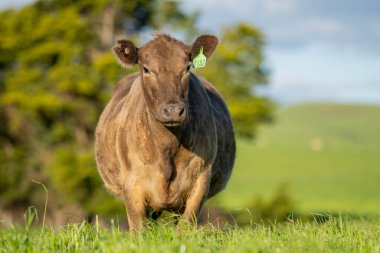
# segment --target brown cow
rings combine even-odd
[[[222,97],[211,83],[190,71],[191,63],[202,47],[204,54],[209,60],[219,42],[215,36],[205,35],[198,37],[193,45],[187,45],[165,34],[157,34],[153,40],[138,49],[131,41],[123,39],[118,41],[113,50],[120,63],[124,66],[140,64],[140,72],[124,77],[112,98],[101,115],[96,131],[96,156],[98,169],[107,189],[124,200],[126,207],[130,230],[135,232],[142,227],[149,211],[153,211],[152,218],[156,219],[162,210],[168,210],[182,214],[189,222],[195,222],[205,201],[219,192],[225,187],[230,177],[235,157],[235,142],[230,114]]]

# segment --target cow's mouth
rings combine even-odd
[[[183,121],[169,121],[165,122],[160,122],[167,127],[177,127],[182,125],[183,123]]]

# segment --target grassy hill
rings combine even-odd
[[[336,211],[362,213],[380,213],[380,106],[343,105],[321,104],[305,104],[278,110],[274,124],[263,126],[260,130],[257,139],[251,142],[246,140],[238,140],[238,152],[234,174],[225,192],[213,201],[231,209],[245,208],[254,199],[260,197],[268,200],[275,192],[280,185],[286,183],[289,187],[289,194],[295,201],[295,205],[300,212]]]

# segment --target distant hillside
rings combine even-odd
[[[276,116],[276,124],[264,128],[261,137],[259,134],[259,140],[265,138],[270,139],[276,142],[289,141],[290,138],[292,142],[299,144],[310,141],[314,138],[320,138],[326,140],[326,149],[331,145],[334,147],[338,144],[350,145],[356,147],[361,146],[367,148],[376,146],[379,147],[380,143],[380,106],[344,105],[320,104],[307,104],[290,107],[279,111]]]
[[[237,208],[246,206],[252,199],[259,196],[267,198],[271,196],[278,186],[282,183],[289,183],[291,196],[295,198],[297,207],[305,211],[339,210],[343,211],[366,212],[380,212],[380,106],[345,105],[325,104],[305,104],[282,109],[277,112],[274,124],[263,126],[260,130],[257,139],[252,142],[245,140],[238,140],[238,154],[234,174],[228,189],[218,200],[230,208]]]

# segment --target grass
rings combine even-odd
[[[33,229],[27,226],[23,228],[13,228],[5,230],[0,230],[0,252],[166,252],[255,252],[380,252],[380,228],[379,217],[373,217],[369,219],[359,219],[353,220],[348,217],[341,216],[336,218],[332,218],[322,225],[314,222],[305,224],[295,221],[290,221],[286,224],[256,225],[249,227],[238,228],[230,227],[224,231],[207,228],[197,230],[184,226],[179,233],[172,224],[158,225],[153,225],[136,236],[121,230],[117,225],[113,224],[107,229],[91,225],[85,222],[78,224],[68,225],[58,230],[50,229]]]
[[[261,197],[268,199],[273,195],[279,185],[286,182],[289,186],[290,196],[294,198],[296,207],[302,212],[327,212],[334,211],[353,212],[358,214],[373,213],[380,213],[380,189],[379,185],[380,171],[380,106],[311,104],[295,106],[279,110],[276,114],[276,124],[266,125],[259,129],[258,138],[253,142],[239,139],[237,143],[238,150],[236,164],[232,178],[226,190],[213,201],[229,209],[245,208],[254,198]]]
[[[46,227],[43,219],[40,229],[33,226],[36,214],[31,207],[26,216],[25,227],[13,227],[0,230],[0,252],[177,252],[181,253],[190,252],[380,252],[380,189],[379,185],[380,171],[380,107],[372,106],[326,105],[301,105],[277,111],[276,124],[262,127],[257,138],[254,142],[238,139],[238,154],[235,169],[232,179],[225,192],[211,201],[232,210],[243,210],[254,202],[253,199],[260,197],[269,200],[281,183],[288,183],[291,196],[294,200],[295,211],[304,214],[316,212],[327,213],[343,213],[348,215],[332,216],[324,223],[289,220],[285,223],[261,222],[241,227],[229,227],[223,231],[204,226],[197,230],[185,226],[178,232],[173,224],[153,224],[136,237],[121,229],[118,224],[113,222],[106,228],[86,223],[68,225],[57,229]],[[254,212],[246,217],[254,222]]]

